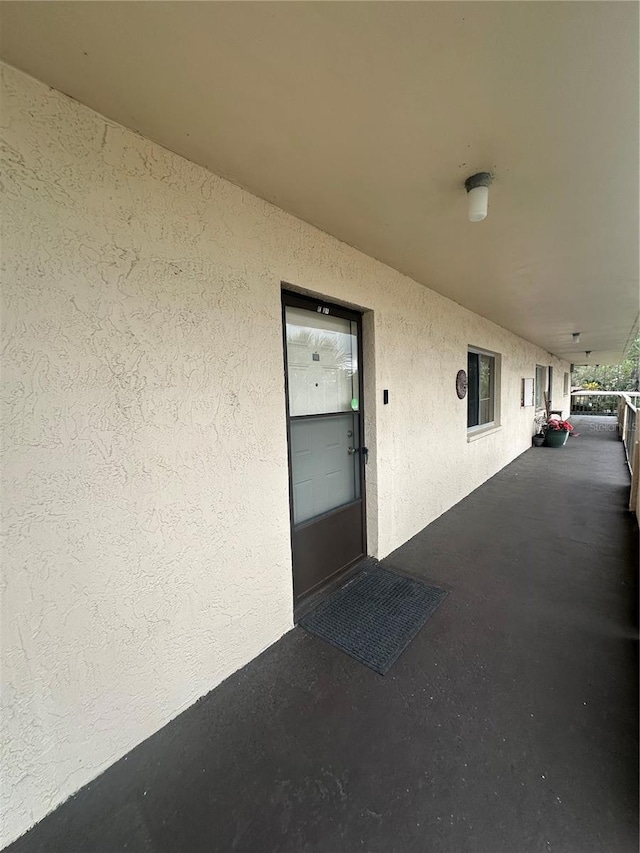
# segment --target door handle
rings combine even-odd
[[[348,447],[348,452],[351,456],[358,452],[362,453],[365,463],[368,463],[368,458],[369,452],[368,448],[364,446],[362,447],[354,447]]]

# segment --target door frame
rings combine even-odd
[[[367,557],[367,521],[365,459],[358,453],[359,464],[362,541],[362,554],[352,561],[339,569],[300,596],[296,597],[295,590],[293,555],[294,514],[293,503],[291,419],[289,401],[288,364],[286,328],[286,307],[295,307],[319,313],[317,308],[328,308],[331,315],[357,323],[358,391],[359,406],[358,411],[360,431],[360,447],[366,446],[365,427],[363,324],[363,312],[356,309],[350,309],[335,303],[323,297],[305,295],[289,289],[292,285],[281,282],[281,293],[282,342],[284,367],[285,406],[287,445],[290,535],[294,616],[294,622],[307,610],[311,599],[314,603],[334,589],[348,574],[351,569]],[[345,504],[309,521],[328,516],[345,509],[350,504]]]

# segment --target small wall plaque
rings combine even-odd
[[[462,399],[466,396],[468,384],[467,374],[465,370],[459,370],[456,376],[456,392],[459,399]]]

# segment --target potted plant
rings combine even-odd
[[[534,421],[536,432],[532,437],[532,442],[533,446],[539,447],[543,445],[545,441],[545,436],[546,416],[542,413],[535,417]]]
[[[544,430],[545,438],[544,444],[548,447],[561,447],[565,445],[570,434],[573,430],[573,427],[568,420],[552,419],[548,419]]]

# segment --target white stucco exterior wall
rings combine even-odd
[[[17,71],[4,67],[2,105],[4,418],[4,522],[2,655],[4,844],[8,842],[292,627],[292,597],[280,294],[281,282],[371,311],[365,317],[367,443],[371,450],[368,485],[370,550],[384,557],[531,445],[533,410],[520,408],[520,378],[535,375],[535,364],[553,364],[559,400],[565,363],[327,235],[108,120]],[[470,443],[466,438],[466,402],[457,400],[453,382],[471,344],[502,354],[501,429]],[[390,406],[380,405],[384,388],[391,392]]]

